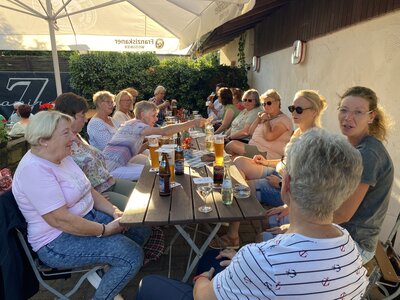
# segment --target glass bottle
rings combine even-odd
[[[181,136],[179,132],[178,131],[176,142],[177,146],[175,149],[175,174],[178,175],[183,175],[184,173],[184,158],[183,149],[181,146]]]
[[[233,201],[233,188],[231,176],[230,171],[230,164],[226,162],[224,169],[224,174],[221,191],[222,199],[223,204],[227,205],[231,205]]]
[[[164,152],[162,154],[162,159],[159,166],[159,192],[160,196],[168,196],[171,194],[170,181],[171,174],[168,159],[168,154]]]
[[[206,150],[210,152],[214,152],[214,128],[212,124],[210,123],[208,123],[205,127],[205,134]]]
[[[173,100],[172,99],[171,104],[172,116],[176,117],[177,115],[177,102]]]

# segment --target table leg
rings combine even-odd
[[[191,263],[184,276],[182,280],[182,282],[187,282],[188,279],[193,270],[204,253],[209,244],[215,236],[220,228],[222,224],[223,223],[217,223],[210,233],[208,237],[201,247],[200,250],[197,246],[193,241],[190,235],[186,232],[182,226],[178,225],[174,225],[178,231],[191,247],[196,254],[196,255]]]

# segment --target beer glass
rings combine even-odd
[[[146,137],[149,143],[150,158],[151,162],[151,167],[153,170],[157,170],[159,167],[159,156],[157,152],[156,151],[159,147],[159,138],[162,136],[160,135],[151,135]]]
[[[214,142],[215,158],[216,165],[223,166],[224,160],[224,135],[214,135]]]

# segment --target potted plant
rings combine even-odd
[[[8,137],[7,132],[5,127],[5,123],[0,123],[0,148],[1,148],[5,147],[8,141]]]

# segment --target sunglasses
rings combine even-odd
[[[302,114],[304,110],[311,109],[311,107],[307,108],[303,108],[298,106],[290,105],[292,106],[288,106],[288,109],[292,114],[295,110],[297,114]]]
[[[243,102],[248,102],[250,103],[254,100],[252,99],[243,99]]]
[[[261,104],[264,106],[267,106],[265,105],[271,106],[272,105],[272,101],[268,101]]]

